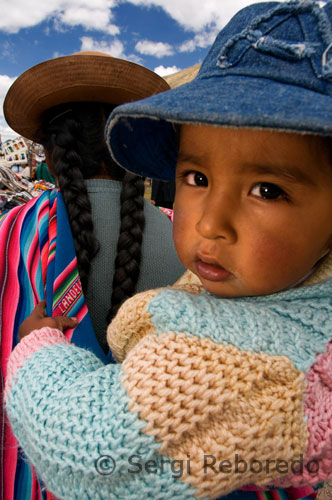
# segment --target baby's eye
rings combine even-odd
[[[185,177],[187,184],[194,186],[198,186],[205,187],[208,185],[208,181],[206,176],[203,174],[197,171],[193,171],[186,173]]]
[[[251,189],[250,194],[259,197],[270,200],[275,200],[281,198],[286,198],[286,194],[281,188],[276,185],[272,183],[269,183],[265,182],[263,183],[259,183],[257,184]]]

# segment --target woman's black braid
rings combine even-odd
[[[103,139],[104,121],[103,107],[99,104],[93,103],[72,103],[55,107],[45,114],[43,124],[41,141],[50,156],[51,165],[65,202],[75,246],[79,273],[83,288],[86,292],[91,263],[99,248],[99,244],[93,233],[93,223],[91,213],[91,206],[84,180],[98,174],[104,161],[105,152],[109,156]]]
[[[145,224],[144,209],[144,179],[130,173],[126,173],[123,182],[121,195],[120,199],[121,203],[121,208],[120,215],[121,219],[120,232],[118,241],[112,289],[111,307],[108,313],[107,321],[110,322],[123,302],[134,294],[140,270],[141,250],[142,238]]]
[[[94,237],[90,203],[84,180],[99,174],[107,174],[113,179],[122,180],[121,203],[120,216],[121,220],[112,290],[111,306],[107,316],[108,322],[113,318],[122,302],[134,294],[139,276],[142,240],[145,222],[144,211],[144,180],[137,176],[127,173],[112,161],[104,140],[104,128],[107,117],[114,106],[97,103],[70,103],[55,107],[45,113],[40,134],[40,141],[50,156],[52,169],[56,177],[66,205],[74,241],[80,277],[84,291],[86,292],[91,263],[99,248],[99,241]]]

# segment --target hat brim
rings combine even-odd
[[[102,54],[81,54],[74,55],[57,58],[39,64],[29,69],[14,81],[7,94],[4,103],[4,116],[9,126],[19,134],[29,139],[35,140],[37,131],[41,125],[42,115],[45,110],[62,103],[87,101],[107,103],[116,105],[141,99],[169,89],[169,85],[159,75],[144,67],[134,63]]]
[[[332,97],[313,90],[269,79],[235,75],[229,75],[222,77],[198,78],[187,84],[153,97],[134,103],[120,106],[113,111],[108,121],[106,129],[106,137],[113,159],[124,168],[139,175],[166,180],[173,179],[176,165],[177,149],[176,133],[173,124],[201,124],[230,127],[242,127],[324,135],[332,135]]]

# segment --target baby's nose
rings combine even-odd
[[[239,205],[238,201],[231,194],[218,192],[216,193],[210,192],[202,205],[201,215],[196,227],[199,234],[205,238],[211,239],[220,238],[226,239],[229,243],[233,243],[237,240],[236,221]]]

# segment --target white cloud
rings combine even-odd
[[[52,19],[57,27],[81,25],[87,29],[95,29],[110,34],[118,34],[118,27],[111,23],[113,16],[111,9],[115,6],[118,0],[95,0],[92,2],[89,0],[49,0],[46,2],[40,2],[40,0],[13,0],[6,5],[6,15],[0,17],[0,30],[10,33],[16,33],[22,28],[34,26],[48,19]]]
[[[4,42],[1,47],[1,56],[3,57],[14,58],[15,54],[13,46],[13,44],[11,44],[8,40]]]
[[[154,69],[154,72],[163,77],[177,72],[181,70],[181,69],[175,66],[164,67],[162,64]]]
[[[122,57],[124,53],[124,45],[120,40],[116,39],[110,43],[105,41],[97,41],[90,37],[85,36],[80,38],[81,42],[81,51],[97,51],[106,53],[115,57]]]
[[[149,7],[155,6],[160,7],[166,12],[184,28],[198,33],[208,26],[213,25],[219,29],[224,26],[233,15],[239,10],[245,6],[262,0],[235,0],[231,1],[213,0],[135,0],[129,0],[132,4]]]
[[[174,50],[170,44],[161,42],[156,42],[145,40],[141,40],[136,44],[135,49],[140,53],[146,55],[150,55],[154,56],[158,58],[166,56],[174,55]]]
[[[53,51],[53,56],[51,57],[56,58],[62,57],[68,55],[68,54],[57,52],[59,51],[55,51],[54,53]]]
[[[111,35],[117,35],[120,31],[116,25],[109,23],[111,16],[111,11],[107,12],[105,8],[97,8],[97,10],[93,4],[93,8],[84,6],[68,8],[59,16],[60,22],[65,25],[72,26],[82,25],[87,29],[97,30],[105,32]]]
[[[4,99],[9,88],[16,78],[16,77],[12,78],[6,75],[0,75],[0,132],[2,140],[6,140],[7,139],[16,137],[18,134],[11,129],[7,124],[4,118],[3,113],[3,105]]]
[[[205,32],[198,33],[194,38],[186,41],[180,45],[179,50],[181,52],[194,52],[198,46],[200,48],[205,48],[211,46],[214,41],[218,33],[218,29],[214,28],[209,31]]]
[[[0,117],[0,133],[1,139],[3,142],[9,139],[13,139],[17,137],[18,137],[19,134],[12,130],[7,124],[4,118],[2,117]]]
[[[52,20],[58,28],[69,26],[81,25],[87,29],[93,29],[113,35],[119,34],[119,29],[113,22],[114,8],[125,0],[49,0],[41,2],[40,0],[12,0],[7,2],[5,9],[5,15],[0,16],[0,30],[10,33],[16,33],[22,28],[34,26],[46,20]],[[240,9],[249,4],[261,0],[235,0],[231,1],[211,0],[126,0],[132,4],[144,7],[158,7],[162,9],[185,29],[199,33],[205,30],[210,26],[214,26],[219,29]]]
[[[194,52],[196,49],[196,44],[195,39],[191,39],[182,43],[179,48],[179,51],[184,53],[187,52]]]
[[[137,63],[141,63],[141,59],[137,56],[133,54],[126,55],[124,44],[118,39],[111,40],[113,42],[99,41],[95,40],[91,37],[86,36],[81,38],[81,51],[93,51],[102,52],[118,58],[129,60]]]
[[[3,104],[5,96],[9,88],[12,84],[15,81],[16,77],[12,78],[6,75],[0,75],[0,116],[3,116]]]

